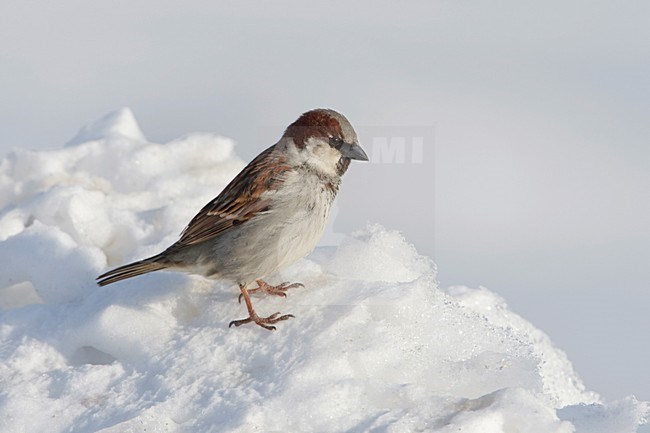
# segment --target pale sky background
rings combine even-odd
[[[335,217],[335,229],[346,234],[372,221],[399,230],[424,253],[436,259],[441,284],[483,285],[502,295],[514,310],[548,333],[556,344],[566,351],[589,388],[612,400],[630,394],[650,400],[650,130],[650,3],[643,1],[416,1],[408,3],[377,1],[307,3],[299,1],[127,1],[97,2],[63,0],[58,2],[4,0],[0,5],[0,155],[17,146],[38,149],[61,147],[85,124],[119,107],[130,106],[149,141],[165,142],[194,131],[216,132],[238,141],[237,153],[247,161],[278,138],[285,126],[306,110],[326,106],[343,112],[357,128],[373,164],[354,164],[345,179]],[[382,139],[405,138],[404,162],[380,150]]]

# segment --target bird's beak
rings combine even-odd
[[[342,155],[343,156],[352,159],[364,161],[368,161],[368,157],[364,150],[356,143],[349,143],[345,142],[339,149]]]

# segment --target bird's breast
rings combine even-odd
[[[311,252],[320,240],[327,222],[330,208],[337,191],[316,176],[303,176],[299,179],[288,179],[284,189],[279,191],[271,207],[272,211],[268,218],[275,221],[273,225],[279,228],[277,239],[277,246],[279,254],[279,268],[287,266]]]
[[[330,207],[335,196],[335,192],[315,176],[298,176],[295,172],[286,178],[281,187],[263,197],[269,204],[268,210],[235,228],[231,233],[212,246],[219,252],[221,259],[218,271],[220,275],[233,280],[246,283],[269,275],[290,265],[311,252],[320,240],[327,222]]]

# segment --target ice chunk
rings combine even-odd
[[[402,235],[395,231],[387,231],[378,225],[371,225],[366,229],[358,232],[344,241],[337,254],[327,267],[328,271],[340,277],[370,281],[404,282],[411,281],[426,273],[435,272],[435,267],[430,259],[418,255],[413,245],[406,242]],[[386,263],[391,263],[387,267]]]

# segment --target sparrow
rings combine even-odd
[[[367,161],[368,157],[359,144],[356,132],[350,123],[342,114],[330,109],[315,109],[302,114],[297,120],[287,127],[279,141],[262,152],[245,167],[225,188],[217,197],[205,205],[183,230],[178,241],[157,255],[113,269],[97,277],[97,284],[101,286],[162,269],[198,274],[211,279],[228,280],[238,284],[240,291],[239,300],[244,299],[248,313],[247,318],[230,322],[229,327],[252,322],[268,330],[276,330],[273,324],[294,317],[290,314],[282,315],[278,312],[267,317],[260,317],[253,308],[250,294],[257,292],[286,297],[286,290],[303,285],[283,283],[274,287],[264,281],[266,277],[292,264],[312,251],[323,234],[331,205],[338,192],[342,177],[349,168],[351,160]],[[254,283],[258,284],[256,288],[248,288]]]

